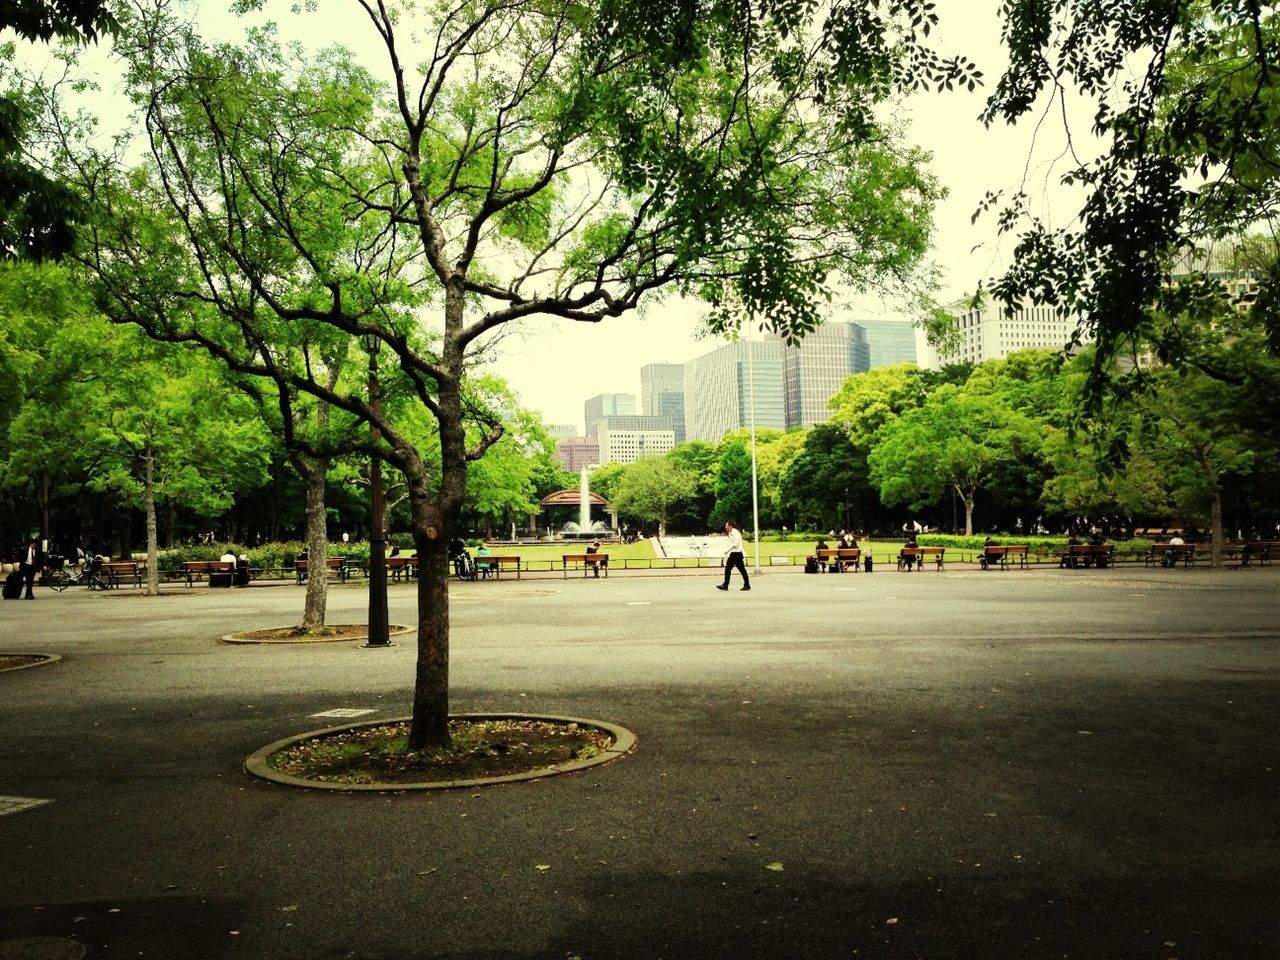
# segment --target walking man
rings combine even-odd
[[[725,572],[723,584],[716,586],[720,590],[728,590],[731,573],[735,567],[740,570],[743,580],[743,585],[740,589],[744,591],[750,590],[749,577],[746,568],[741,535],[731,522],[726,522],[724,528],[729,540],[728,548],[726,551],[724,568]]]

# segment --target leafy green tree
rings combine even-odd
[[[946,385],[934,390],[923,405],[883,427],[869,458],[870,480],[878,485],[885,504],[905,503],[914,510],[938,502],[947,491],[953,491],[965,506],[965,535],[972,535],[975,497],[1006,465],[1039,448],[1041,434],[1032,420],[1008,408],[996,396]]]
[[[613,493],[613,504],[619,515],[658,525],[658,536],[665,536],[667,520],[674,506],[694,495],[696,485],[694,477],[664,457],[655,456],[642,458],[629,465],[621,477]]]
[[[73,239],[75,224],[84,211],[79,197],[24,156],[36,105],[16,91],[0,92],[0,259],[20,257],[38,260],[67,254]],[[115,20],[103,0],[8,0],[0,9],[0,39],[8,29],[27,41],[93,41],[115,29]],[[13,45],[0,46],[0,78],[14,55]]]
[[[804,55],[803,37],[743,33],[725,17],[678,16],[656,31],[611,2],[595,7],[538,1],[412,5],[362,3],[386,53],[389,85],[381,85],[338,50],[309,65],[258,32],[241,47],[207,45],[160,14],[128,26],[128,40],[116,46],[127,60],[130,94],[142,105],[147,164],[133,171],[71,143],[78,181],[96,200],[94,244],[83,256],[97,271],[111,318],[140,325],[155,337],[200,345],[241,375],[269,379],[286,408],[302,393],[321,397],[344,415],[376,424],[381,455],[405,474],[419,556],[419,642],[411,742],[417,748],[448,741],[448,609],[446,548],[466,498],[466,467],[499,441],[503,425],[488,422],[469,443],[462,380],[475,355],[504,324],[544,313],[590,323],[628,313],[653,291],[679,289],[713,303],[713,327],[730,328],[749,310],[792,338],[818,323],[829,282],[838,277],[855,289],[911,270],[925,252],[936,185],[921,169],[922,158],[873,121],[871,106],[889,92],[870,80],[861,87],[866,121],[855,127],[834,122],[835,106],[809,75],[781,83],[777,69]],[[379,339],[402,390],[437,419],[441,458],[436,472],[390,413],[378,413],[352,384],[326,387],[327,360],[363,336]],[[166,283],[138,284],[140,263]],[[409,48],[435,51],[413,70]]]
[[[6,485],[36,480],[69,510],[82,503],[142,509],[147,519],[152,594],[157,590],[158,506],[177,501],[200,516],[215,516],[231,505],[234,495],[263,481],[271,445],[253,409],[212,360],[144,338],[139,331],[111,325],[93,310],[81,277],[62,267],[11,264],[0,267],[0,297],[6,304],[6,331],[19,339],[11,366],[15,374],[25,368],[26,375],[9,383],[19,386],[7,430],[8,456],[0,469]],[[81,532],[70,516],[61,518],[61,536],[47,520],[41,528],[59,545]]]
[[[693,487],[685,501],[674,504],[668,519],[668,527],[685,532],[705,532],[711,524],[710,519],[715,501],[714,483],[718,461],[716,445],[700,440],[690,440],[675,446],[666,456],[673,465],[692,479]]]
[[[860,491],[867,486],[866,457],[857,450],[844,430],[834,423],[817,424],[808,432],[802,449],[786,468],[782,482],[783,509],[798,530],[860,529],[866,527],[866,518],[860,511]]]
[[[1076,226],[1055,230],[1025,212],[1031,207],[1020,192],[1007,200],[1004,224],[1021,228],[1011,268],[994,289],[1010,302],[1026,297],[1081,315],[1084,328],[1096,336],[1094,380],[1109,377],[1115,356],[1145,348],[1154,339],[1166,361],[1180,365],[1190,359],[1175,331],[1150,321],[1180,315],[1189,288],[1187,271],[1208,280],[1218,266],[1186,263],[1185,251],[1254,225],[1264,225],[1272,255],[1251,310],[1266,335],[1269,353],[1280,351],[1275,215],[1280,194],[1280,166],[1275,162],[1280,105],[1271,93],[1280,41],[1280,21],[1271,5],[1210,0],[1146,0],[1124,5],[1072,2],[1048,9],[1034,0],[1016,0],[1005,5],[1005,39],[1011,62],[987,103],[985,122],[1039,117],[1042,103],[1071,87],[1096,102],[1095,130],[1111,142],[1097,161],[1075,165],[1063,177],[1086,188],[1086,197]]]
[[[715,503],[710,517],[712,529],[722,527],[725,522],[733,522],[740,530],[751,531],[752,505],[752,471],[750,450],[741,440],[731,439],[721,442],[719,457],[714,484]]]
[[[887,423],[921,404],[927,392],[921,383],[922,371],[915,364],[905,363],[896,365],[879,367],[849,377],[829,402],[830,415],[828,423],[841,429],[850,443],[861,449],[869,449],[877,432]]]
[[[611,502],[626,471],[627,465],[615,462],[610,462],[602,465],[589,473],[588,481],[590,492],[597,493]]]
[[[230,388],[209,359],[148,340],[133,329],[106,327],[104,373],[98,382],[106,388],[99,394],[96,447],[102,451],[102,471],[91,481],[98,489],[110,489],[124,503],[140,508],[145,516],[148,565],[147,595],[159,593],[159,543],[158,504],[167,499],[182,500],[199,514],[216,515],[231,505],[234,493],[265,481],[270,448],[263,428],[247,398]]]

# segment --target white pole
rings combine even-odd
[[[754,387],[754,348],[753,341],[748,339],[750,426],[751,452],[751,472],[754,554],[754,572],[760,574],[760,534],[759,525],[756,438],[755,394]],[[753,316],[748,321],[754,326]],[[753,334],[748,330],[749,337]]]

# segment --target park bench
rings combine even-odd
[[[482,578],[487,578],[491,573],[495,578],[500,578],[501,568],[506,567],[514,566],[518,580],[520,579],[521,567],[521,558],[517,555],[490,555],[475,557],[474,561],[477,572]]]
[[[1059,566],[1072,568],[1081,567],[1092,567],[1103,568],[1111,565],[1113,554],[1113,544],[1071,544],[1063,554]]]
[[[1241,554],[1241,565],[1246,566],[1255,561],[1260,565],[1269,564],[1274,557],[1280,554],[1280,541],[1250,541],[1245,544]]]
[[[327,571],[331,573],[336,573],[340,582],[346,582],[347,574],[346,557],[327,557],[326,562]],[[299,557],[295,562],[295,574],[297,584],[301,585],[306,581],[308,572],[308,559]]]
[[[1028,545],[987,545],[979,556],[979,560],[981,569],[990,569],[992,565],[998,563],[1001,569],[1006,569],[1011,563],[1016,563],[1023,569],[1028,568]]]
[[[1156,564],[1174,566],[1180,558],[1186,567],[1194,564],[1195,544],[1187,544],[1155,543],[1149,547],[1144,559],[1146,565],[1151,566]]]
[[[108,561],[101,564],[100,575],[109,588],[118,588],[122,580],[132,579],[135,585],[141,587],[141,575],[146,566],[136,561]]]
[[[899,570],[909,570],[913,566],[917,571],[923,567],[926,557],[934,559],[937,570],[942,570],[944,566],[945,547],[926,546],[904,547],[900,549],[897,564]],[[913,564],[908,562],[913,560]]]
[[[828,563],[828,572],[842,572],[850,564],[856,573],[860,568],[860,562],[861,552],[860,548],[825,548],[816,550],[815,559],[820,563]]]
[[[385,563],[386,569],[393,579],[398,581],[403,577],[406,581],[417,575],[418,569],[418,559],[416,555],[396,555],[385,557]]]
[[[183,567],[188,587],[192,587],[195,581],[207,577],[210,587],[221,586],[228,587],[232,585],[235,568],[235,563],[230,561],[216,560],[204,560],[202,561],[183,561]]]
[[[589,569],[598,577],[601,569],[608,577],[608,565],[609,555],[605,553],[598,553],[590,554],[585,553],[581,554],[568,554],[562,555],[562,568],[565,579],[570,569],[577,569],[576,565],[580,564],[585,578]]]

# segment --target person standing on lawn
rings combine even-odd
[[[744,591],[750,590],[750,582],[746,567],[741,534],[731,522],[726,522],[724,528],[729,540],[728,547],[725,554],[724,575],[724,584],[717,585],[717,589],[727,591],[732,571],[736,567],[741,573],[743,580],[743,585],[740,589]]]

